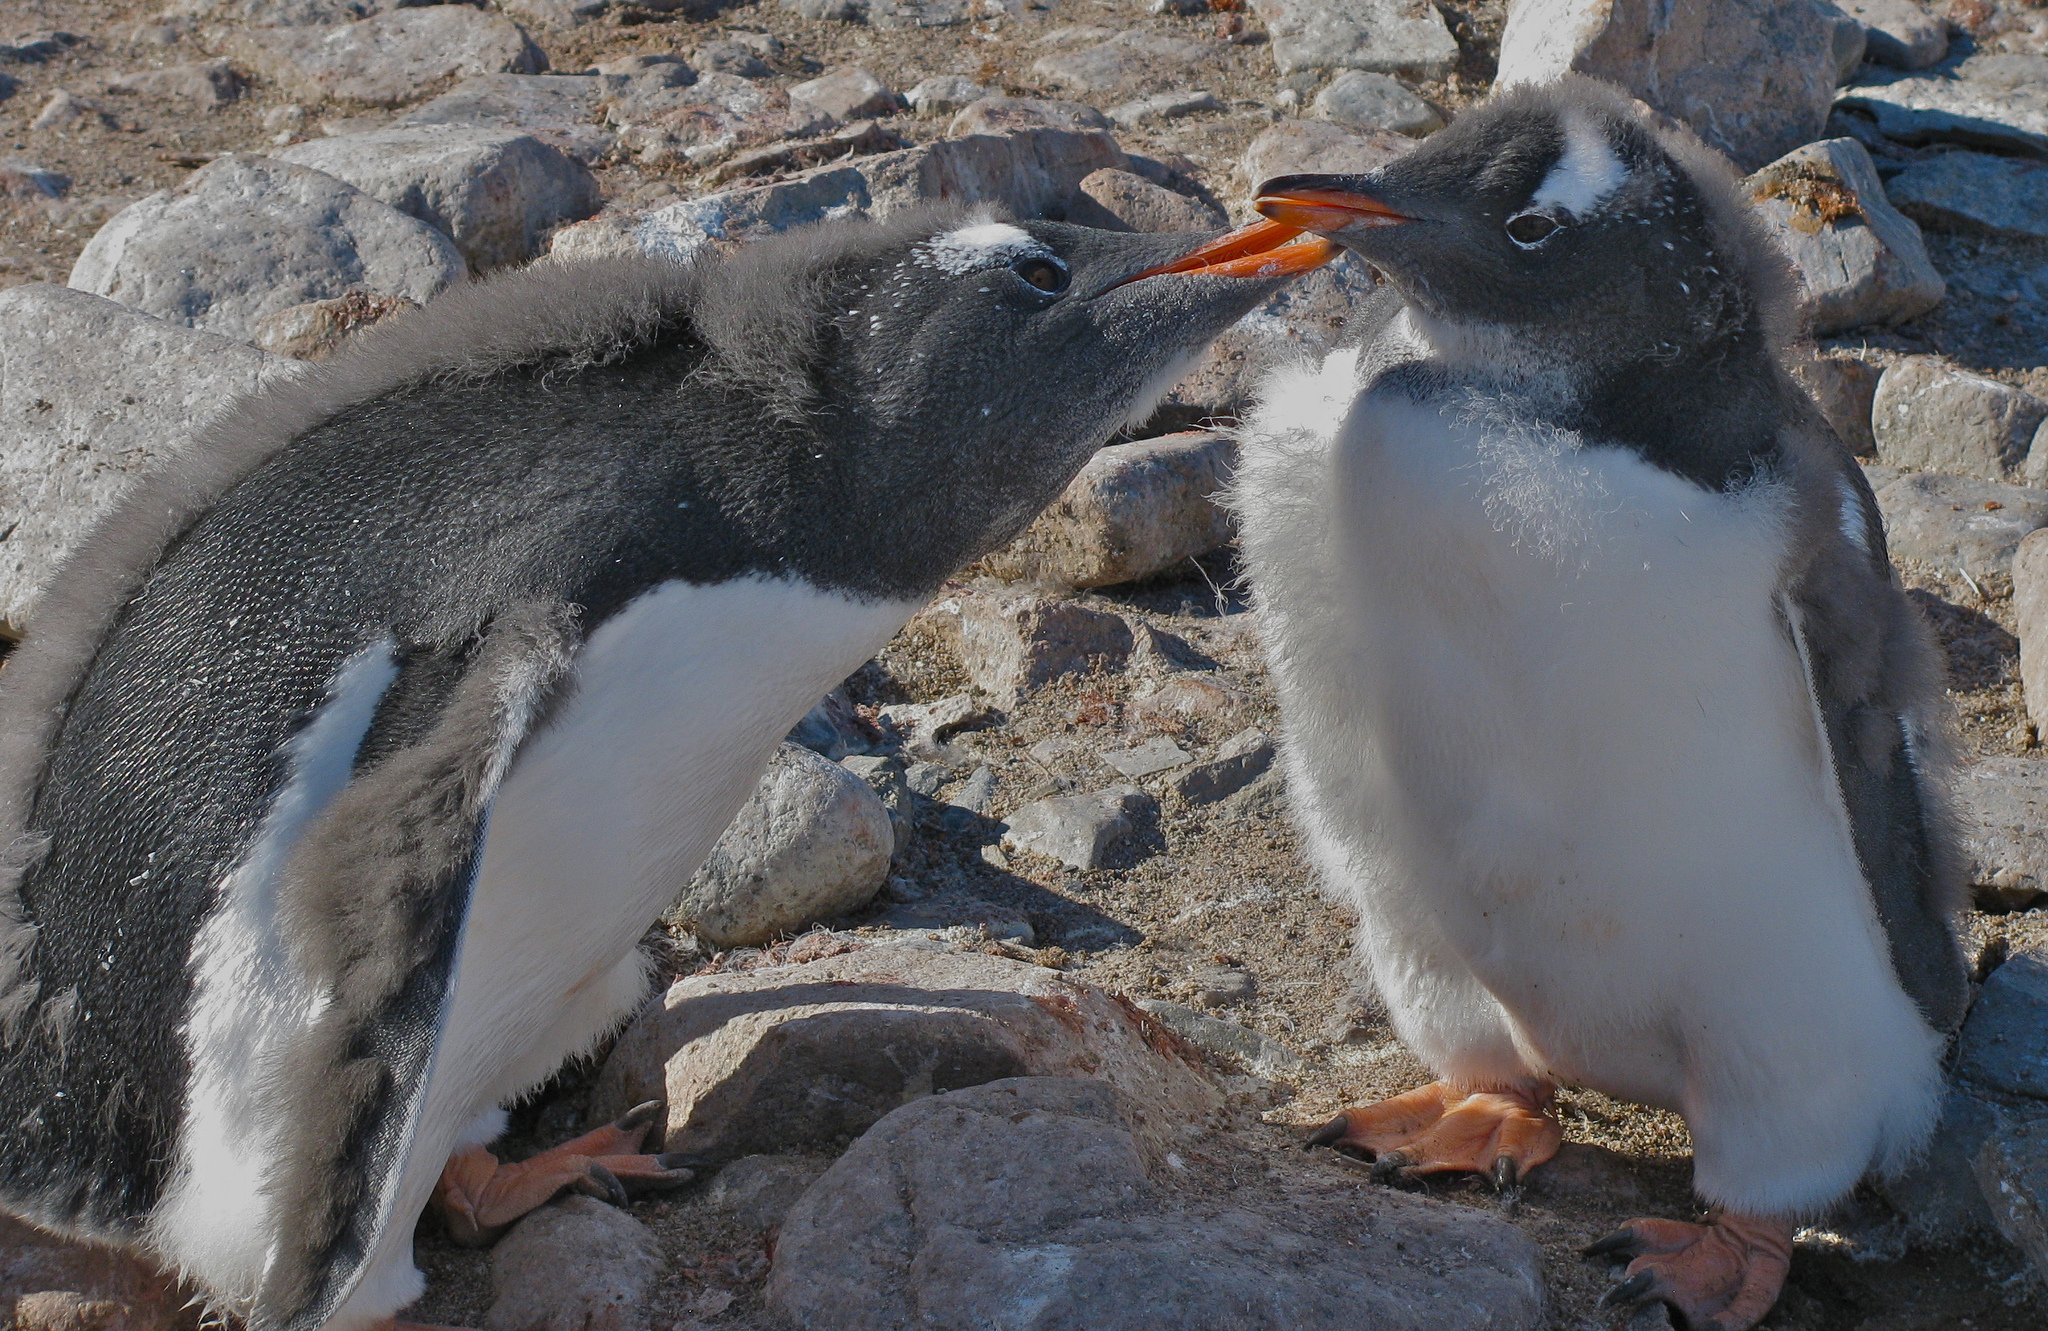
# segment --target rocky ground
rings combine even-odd
[[[409,1317],[502,1330],[897,1325],[913,1256],[931,1325],[982,1325],[973,1300],[1049,1243],[1114,1276],[1095,1303],[1043,1308],[1033,1326],[1600,1326],[1609,1271],[1576,1253],[1627,1215],[1689,1212],[1687,1136],[1676,1117],[1572,1089],[1560,1096],[1569,1146],[1511,1209],[1476,1183],[1436,1183],[1416,1202],[1369,1182],[1357,1163],[1295,1143],[1337,1108],[1427,1080],[1349,977],[1348,920],[1316,895],[1269,761],[1279,718],[1212,490],[1230,461],[1227,438],[1199,433],[1112,448],[1028,537],[959,582],[807,724],[776,770],[777,791],[648,941],[676,987],[602,1059],[571,1069],[514,1115],[513,1153],[545,1147],[650,1092],[669,1099],[665,1139],[727,1161],[695,1185],[619,1211],[582,1197],[538,1213],[488,1254],[455,1247],[428,1221],[419,1238],[430,1291]],[[1087,0],[534,1],[405,8],[364,0],[10,0],[0,14],[0,287],[0,562],[0,619],[28,627],[38,578],[114,488],[212,405],[474,270],[623,244],[684,253],[841,211],[883,212],[939,194],[1151,231],[1241,221],[1255,180],[1295,167],[1366,167],[1400,153],[1533,57],[1500,4]],[[1951,1112],[1928,1165],[1806,1231],[1772,1328],[2036,1328],[2048,1320],[2047,1174],[2029,1126],[2048,1115],[2048,988],[2030,968],[2047,940],[2048,543],[2048,247],[2048,9],[1962,0],[1938,14],[1904,0],[1846,4],[1859,21],[1729,0],[1694,44],[1714,58],[1656,74],[1580,60],[1717,138],[1804,274],[1817,354],[1801,371],[1878,488],[1903,578],[1948,650],[1978,906],[1967,923],[1984,995],[1960,1046]],[[1370,278],[1348,267],[1317,276],[1246,320],[1139,437],[1230,416],[1259,362],[1325,342]],[[134,1271],[109,1272],[17,1234],[0,1269],[21,1326],[171,1324],[177,1303]],[[1571,25],[1568,0],[1523,0],[1524,32]],[[694,1013],[745,1000],[760,1026]]]

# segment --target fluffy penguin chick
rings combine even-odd
[[[1939,1096],[1938,1059],[1966,995],[1953,924],[1960,875],[1944,808],[1939,671],[1929,637],[1893,579],[1870,487],[1786,370],[1790,271],[1745,216],[1728,167],[1686,135],[1659,131],[1602,85],[1575,80],[1502,94],[1399,161],[1362,176],[1289,176],[1262,186],[1261,212],[1332,236],[1380,269],[1386,282],[1340,351],[1271,380],[1245,432],[1236,503],[1283,712],[1289,785],[1323,882],[1360,915],[1359,952],[1402,1037],[1442,1080],[1383,1104],[1350,1110],[1314,1138],[1374,1153],[1380,1175],[1478,1169],[1508,1188],[1558,1148],[1552,1091],[1563,1082],[1682,1112],[1694,1138],[1696,1188],[1715,1212],[1705,1227],[1639,1219],[1598,1250],[1636,1258],[1614,1299],[1662,1298],[1697,1327],[1747,1328],[1767,1312],[1785,1277],[1794,1222],[1841,1198],[1868,1169],[1902,1165],[1928,1136]]]
[[[805,709],[882,645],[950,572],[1016,532],[1122,420],[1143,412],[1207,340],[1335,245],[1268,222],[1187,258],[1200,237],[1118,235],[1058,224],[932,214],[803,230],[694,267],[636,259],[535,267],[459,291],[237,406],[167,469],[139,483],[49,588],[0,696],[0,1205],[51,1228],[153,1254],[259,1330],[364,1327],[417,1297],[413,1224],[435,1189],[459,1232],[488,1233],[568,1184],[616,1195],[620,1179],[675,1180],[678,1160],[638,1154],[645,1114],[513,1168],[479,1149],[503,1126],[500,1109],[636,1007],[647,983],[636,940],[688,880]]]

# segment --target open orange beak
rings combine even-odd
[[[1258,278],[1299,275],[1323,266],[1341,253],[1341,246],[1322,237],[1306,233],[1302,227],[1262,220],[1232,232],[1167,263],[1144,270],[1119,285],[1165,274],[1190,274],[1238,278]]]
[[[1258,197],[1253,205],[1258,212],[1278,223],[1308,231],[1330,233],[1358,226],[1392,226],[1414,220],[1369,195],[1341,190],[1313,188],[1292,188]]]

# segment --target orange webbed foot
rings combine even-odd
[[[661,1103],[657,1101],[639,1105],[614,1122],[519,1163],[507,1164],[482,1146],[451,1157],[436,1186],[431,1204],[442,1216],[454,1241],[471,1247],[489,1244],[510,1224],[568,1188],[620,1205],[626,1204],[630,1190],[674,1186],[691,1180],[702,1159],[678,1154],[638,1154]]]
[[[1468,1091],[1437,1082],[1372,1105],[1347,1109],[1308,1138],[1306,1145],[1344,1146],[1363,1152],[1374,1162],[1373,1177],[1382,1181],[1399,1182],[1441,1172],[1471,1172],[1486,1175],[1511,1203],[1522,1179],[1557,1153],[1562,1140],[1561,1127],[1547,1112],[1551,1091],[1527,1092],[1510,1088]]]
[[[1691,1331],[1746,1331],[1762,1319],[1775,1303],[1788,1275],[1794,1226],[1787,1220],[1719,1212],[1704,1225],[1657,1219],[1637,1218],[1584,1251],[1590,1256],[1630,1256],[1625,1279],[1603,1296],[1602,1307],[1627,1306],[1657,1300],[1673,1308]]]

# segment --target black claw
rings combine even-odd
[[[658,1166],[666,1170],[685,1169],[698,1170],[711,1168],[715,1163],[709,1156],[682,1152],[669,1152],[656,1155],[655,1159]]]
[[[1517,1165],[1512,1157],[1503,1155],[1496,1159],[1491,1174],[1493,1185],[1498,1192],[1505,1193],[1515,1188],[1519,1180]]]
[[[614,1121],[613,1126],[620,1130],[629,1130],[650,1122],[661,1111],[664,1101],[654,1100],[639,1104],[631,1108]]]
[[[1610,1288],[1599,1302],[1598,1307],[1606,1310],[1632,1305],[1644,1299],[1656,1282],[1656,1275],[1649,1271],[1643,1271]]]
[[[586,1192],[614,1206],[623,1208],[628,1205],[629,1199],[623,1184],[608,1168],[594,1160],[590,1162],[586,1179]]]
[[[1303,1149],[1310,1149],[1317,1146],[1333,1145],[1342,1139],[1349,1131],[1348,1116],[1340,1114],[1310,1134],[1303,1142]]]
[[[1588,1258],[1615,1255],[1634,1257],[1636,1241],[1632,1231],[1625,1227],[1581,1249],[1581,1255]]]

